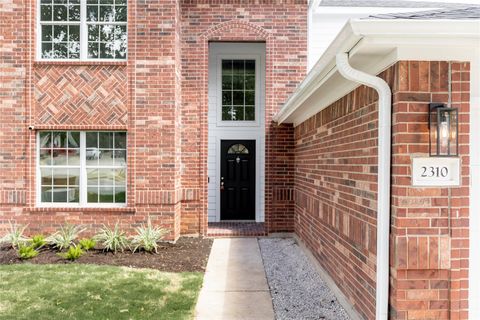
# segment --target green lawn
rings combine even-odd
[[[136,269],[121,267],[73,264],[65,265],[36,265],[25,264],[0,266],[0,319],[80,319],[84,320],[129,319],[192,319],[195,305],[202,282],[203,275],[199,273],[168,273],[147,269]]]

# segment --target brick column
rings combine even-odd
[[[130,48],[129,63],[134,64],[131,74],[134,78],[132,86],[133,102],[133,113],[129,127],[133,132],[134,136],[135,178],[135,204],[137,211],[146,213],[158,217],[158,221],[171,231],[170,238],[175,239],[179,236],[180,228],[180,133],[179,129],[180,91],[180,36],[179,1],[163,0],[154,2],[136,1],[135,6],[135,25],[130,24],[130,33],[134,33],[134,42],[130,41]]]
[[[394,87],[392,129],[392,217],[391,242],[391,319],[467,319],[468,283],[469,163],[469,64],[457,62],[433,62],[401,61],[396,66],[396,82]],[[459,108],[459,131],[461,170],[461,186],[453,188],[420,188],[411,186],[411,168],[412,158],[416,156],[428,157],[428,102],[448,102],[450,94],[453,107]],[[449,67],[452,73],[452,81],[449,85]]]
[[[1,165],[0,176],[0,221],[0,234],[7,229],[7,223],[9,219],[26,222],[16,218],[21,212],[21,207],[25,205],[27,196],[26,169],[28,147],[30,139],[35,137],[33,132],[29,132],[27,122],[27,110],[30,105],[29,96],[30,98],[29,76],[31,72],[29,29],[29,23],[30,9],[25,1],[13,0],[11,1],[4,1],[0,3],[0,28],[1,32],[0,43],[0,110],[0,125],[1,129],[0,142],[0,161]]]

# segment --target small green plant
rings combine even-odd
[[[97,235],[95,235],[94,239],[102,244],[104,248],[104,250],[109,251],[115,253],[119,251],[123,252],[128,246],[128,241],[127,237],[125,233],[119,229],[119,225],[117,221],[114,228],[112,229],[105,225],[102,227]]]
[[[71,245],[66,252],[56,254],[65,259],[73,261],[76,260],[82,256],[84,252],[81,248],[80,246]]]
[[[39,249],[43,247],[46,243],[45,237],[42,235],[35,235],[35,237],[34,235],[30,241],[31,245],[34,249]]]
[[[32,246],[34,245],[26,246],[22,244],[19,247],[18,254],[21,259],[30,259],[35,257],[40,253]]]
[[[150,215],[147,220],[147,225],[142,224],[141,226],[136,228],[137,234],[132,237],[132,244],[134,247],[133,252],[139,249],[143,249],[148,252],[152,252],[153,251],[157,252],[158,245],[157,244],[168,232],[168,231],[159,227],[153,227],[151,222]]]
[[[78,226],[66,224],[67,225],[61,226],[59,230],[47,238],[46,241],[50,244],[61,250],[65,249],[74,244],[74,242],[77,238],[79,234],[85,230]]]
[[[5,243],[9,244],[12,248],[16,249],[21,245],[25,244],[28,240],[29,239],[24,236],[25,229],[26,229],[28,225],[23,226],[10,221],[9,222],[9,231],[5,236],[0,239],[0,243]]]
[[[87,251],[94,248],[96,244],[96,241],[92,239],[86,238],[85,239],[81,239],[79,242],[79,246],[84,250]]]

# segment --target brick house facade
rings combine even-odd
[[[11,0],[0,4],[1,123],[0,146],[0,235],[7,231],[9,220],[28,225],[28,234],[49,233],[65,223],[83,224],[91,234],[101,225],[118,222],[128,232],[148,217],[170,231],[168,240],[175,240],[182,235],[205,235],[208,229],[210,204],[215,195],[209,185],[220,186],[221,180],[211,180],[210,153],[219,150],[209,146],[210,109],[212,105],[210,52],[212,44],[263,44],[264,48],[262,91],[263,115],[257,129],[263,135],[257,141],[257,157],[263,158],[264,178],[259,185],[265,196],[257,201],[255,221],[264,223],[266,233],[294,232],[312,253],[360,318],[374,319],[376,306],[378,158],[378,96],[370,87],[345,84],[328,87],[335,55],[326,54],[313,70],[327,79],[311,85],[312,74],[306,75],[307,51],[307,0],[189,1],[128,2],[128,57],[124,60],[47,60],[37,58],[40,40],[38,18],[40,5],[34,1]],[[392,92],[391,186],[391,198],[389,313],[390,319],[467,319],[472,306],[468,296],[472,291],[470,225],[471,116],[470,112],[473,83],[469,75],[476,69],[466,57],[439,50],[430,56],[427,51],[399,50],[384,37],[371,45],[353,31],[350,38],[339,36],[329,50],[362,53],[362,49],[380,51],[378,68],[362,56],[356,62],[386,80]],[[87,162],[96,161],[99,171],[100,149],[105,150],[103,160],[124,174],[124,185],[102,185],[99,176],[96,184],[90,185],[85,172],[79,187],[72,183],[72,189],[85,187],[80,196],[67,192],[66,197],[86,204],[89,200],[90,187],[99,195],[93,205],[44,205],[38,201],[44,192],[53,203],[56,186],[52,178],[47,188],[38,182],[43,174],[39,159],[43,132],[81,132],[79,145],[64,147],[65,158],[78,151],[83,157],[79,165],[68,166],[67,170],[89,170]],[[432,101],[450,103],[459,109],[459,156],[461,160],[461,186],[456,188],[416,188],[411,185],[411,158],[428,154],[427,106]],[[125,202],[120,206],[97,205],[102,189],[124,190]],[[102,149],[100,141],[94,148],[85,147],[88,133],[115,132],[112,144]],[[284,117],[282,113],[302,90],[312,90],[298,105],[302,108]],[[126,133],[125,145],[115,143],[116,133]],[[244,101],[247,75],[245,58],[243,63]],[[59,151],[51,146],[46,156],[53,159]],[[120,170],[115,159],[123,157],[125,162]],[[70,189],[70,180],[57,189]]]
[[[1,56],[5,76],[2,80],[2,134],[1,207],[2,213],[0,229],[5,230],[10,219],[29,226],[29,233],[49,232],[66,222],[83,224],[92,231],[101,224],[118,222],[127,230],[144,221],[147,215],[171,231],[169,239],[176,239],[182,234],[205,234],[207,222],[207,173],[205,163],[207,157],[208,67],[208,45],[213,42],[266,43],[265,86],[265,149],[266,169],[264,222],[270,232],[293,230],[293,174],[284,164],[291,165],[292,152],[284,142],[292,142],[290,125],[277,126],[271,119],[304,76],[306,71],[307,1],[248,1],[240,5],[235,1],[160,1],[149,3],[132,1],[128,3],[128,58],[122,61],[51,61],[38,58],[36,44],[40,36],[37,26],[38,2],[5,2],[1,12],[2,29]],[[126,204],[121,207],[38,206],[37,142],[38,132],[49,131],[116,131],[127,132]]]

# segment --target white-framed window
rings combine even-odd
[[[88,131],[39,131],[37,138],[37,168],[37,202],[39,206],[77,206],[81,207],[126,206],[126,172],[127,168],[126,151],[126,132]]]
[[[259,126],[260,116],[261,83],[260,79],[261,57],[256,54],[218,54],[216,58],[217,70],[216,100],[217,102],[217,126],[222,127],[248,127]]]
[[[125,60],[127,55],[127,0],[39,0],[38,10],[39,14],[38,21],[38,58],[44,60]]]
[[[221,121],[255,121],[255,109],[256,69],[256,61],[253,59],[222,59],[221,68],[222,77],[221,78],[221,87],[222,99],[221,110]]]

